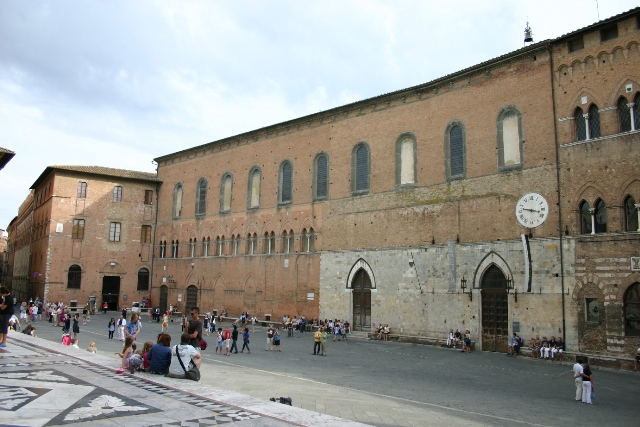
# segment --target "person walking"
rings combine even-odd
[[[249,331],[248,327],[246,327],[244,328],[243,337],[243,346],[240,352],[243,353],[245,348],[247,349],[248,353],[249,354],[250,354],[249,341]]]
[[[588,363],[585,363],[583,367],[582,380],[583,380],[582,395],[581,399],[582,403],[592,404],[593,381],[593,375],[591,371]]]
[[[226,351],[226,356],[230,356],[231,338],[231,332],[228,327],[225,327],[223,334],[224,343]]]
[[[313,355],[321,355],[321,347],[322,333],[319,328],[314,334],[314,346]]]
[[[108,326],[109,340],[113,339],[114,332],[116,327],[116,322],[114,318],[111,318],[110,323],[109,321]]]
[[[232,341],[230,352],[238,354],[238,351],[237,347],[238,333],[237,326],[235,325],[233,325],[233,330],[231,335]],[[235,348],[235,352],[234,351]]]
[[[169,312],[168,311],[163,315],[162,320],[162,327],[161,332],[164,333],[168,333],[169,316]]]
[[[583,375],[584,369],[582,365],[583,359],[579,357],[574,365],[572,369],[574,374],[574,379],[576,388],[575,401],[582,401],[583,391]]]

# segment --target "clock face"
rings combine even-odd
[[[542,224],[546,219],[548,215],[548,204],[544,197],[536,193],[528,193],[519,200],[516,205],[516,216],[520,224],[528,228],[535,228]]]

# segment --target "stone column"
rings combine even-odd
[[[635,131],[636,130],[635,126],[634,113],[634,109],[635,103],[632,102],[627,104],[627,107],[628,105],[630,115],[631,131]]]
[[[583,114],[583,116],[585,120],[585,139],[587,140],[591,139],[590,132],[589,114]]]
[[[590,207],[589,212],[591,216],[592,231],[591,234],[594,235],[596,234],[596,230],[595,213],[596,209],[595,208],[591,208]]]
[[[640,233],[640,203],[636,203],[638,204],[634,204],[634,206],[636,209],[638,217],[638,230]]]

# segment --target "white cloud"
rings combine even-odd
[[[150,1],[5,0],[0,3],[0,105],[1,146],[17,151],[15,157],[0,173],[0,190],[4,198],[0,210],[0,228],[7,226],[34,181],[48,164],[100,165],[152,171],[151,158],[370,97],[423,83],[522,47],[524,26],[528,18],[537,42],[589,25],[597,20],[595,0],[516,2],[504,0],[418,1],[351,0],[317,1]],[[604,19],[637,6],[632,0],[599,1],[600,17]]]

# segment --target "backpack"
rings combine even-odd
[[[229,329],[225,329],[223,337],[225,340],[230,339],[230,333]]]
[[[203,339],[201,339],[200,342],[200,349],[204,351],[205,349],[206,351],[207,345],[207,341]]]
[[[70,335],[66,334],[65,333],[62,337],[62,344],[66,346],[70,346],[71,344],[71,339]]]

